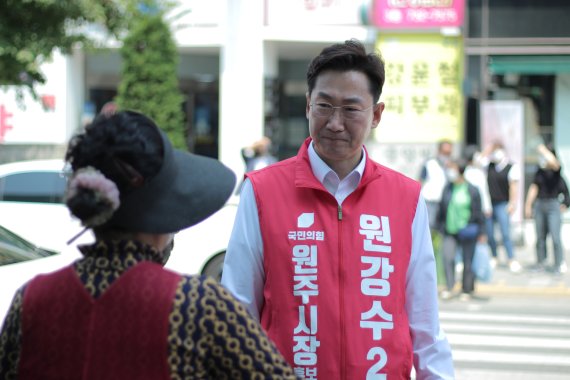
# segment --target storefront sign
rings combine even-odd
[[[14,88],[0,90],[0,144],[63,144],[66,140],[66,127],[65,110],[56,103],[58,99],[55,94],[40,94],[38,101],[26,94],[23,103],[18,101],[15,89]]]
[[[411,29],[453,27],[462,27],[464,16],[465,0],[375,0],[372,15],[372,23],[383,29]]]
[[[463,76],[463,42],[461,37],[448,37],[437,34],[399,35],[380,35],[376,46],[385,60],[386,80],[380,100],[386,104],[380,125],[375,131],[378,142],[387,143],[423,143],[434,142],[443,138],[456,142],[463,141],[463,118],[464,102],[461,85]]]
[[[66,82],[67,78],[66,58],[58,53],[53,56],[52,61],[43,65],[42,70],[47,79],[46,83],[36,86],[38,99],[32,98],[27,89],[23,89],[23,99],[18,100],[16,86],[6,86],[0,89],[0,144],[65,144],[68,138],[66,106],[67,86],[61,84]]]

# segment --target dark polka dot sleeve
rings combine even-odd
[[[0,335],[0,380],[8,380],[17,379],[17,371],[21,348],[21,327],[20,318],[23,300],[23,288],[16,292],[8,312],[5,318]]]
[[[183,278],[177,292],[170,322],[171,328],[169,336],[169,362],[173,379],[297,379],[290,366],[286,363],[273,344],[268,338],[257,321],[252,318],[243,305],[236,300],[230,293],[212,278],[193,276]]]

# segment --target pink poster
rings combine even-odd
[[[372,23],[377,26],[383,29],[419,29],[449,27],[459,27],[463,25],[464,17],[465,0],[375,0],[372,16]]]
[[[497,142],[502,143],[510,160],[518,165],[520,179],[517,204],[517,208],[511,218],[514,223],[521,223],[523,219],[523,208],[525,192],[524,159],[524,105],[522,101],[516,100],[490,100],[488,101],[482,101],[480,106],[481,128],[481,148],[484,149],[490,145]]]

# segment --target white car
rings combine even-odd
[[[60,251],[64,249],[67,241],[82,230],[80,222],[72,217],[63,203],[63,198],[66,186],[66,178],[64,174],[64,160],[39,160],[18,162],[0,165],[0,224],[25,239],[40,247]],[[85,241],[90,237],[88,234],[81,238]]]
[[[193,274],[198,273],[211,276],[215,278],[219,281],[221,278],[222,268],[227,247],[234,223],[239,198],[235,196],[228,200],[222,209],[200,223],[177,233],[174,239],[174,246],[169,259],[165,267],[182,273],[188,273]]]
[[[14,291],[24,283],[40,273],[50,272],[66,265],[80,257],[76,245],[93,242],[92,233],[85,233],[69,247],[66,242],[83,229],[81,224],[71,216],[63,201],[66,183],[63,160],[38,160],[10,164],[0,165],[0,225],[20,236],[34,245],[62,253],[56,255],[4,265],[0,264],[0,321],[3,319]],[[199,224],[179,232],[174,238],[174,247],[166,267],[181,273],[210,275],[220,280],[224,257],[236,214],[239,197],[234,194],[222,209]]]

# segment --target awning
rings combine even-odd
[[[530,56],[526,55],[508,56],[493,56],[489,57],[489,69],[496,74],[514,73],[525,74],[554,74],[566,72],[570,72],[570,55],[536,55]]]

